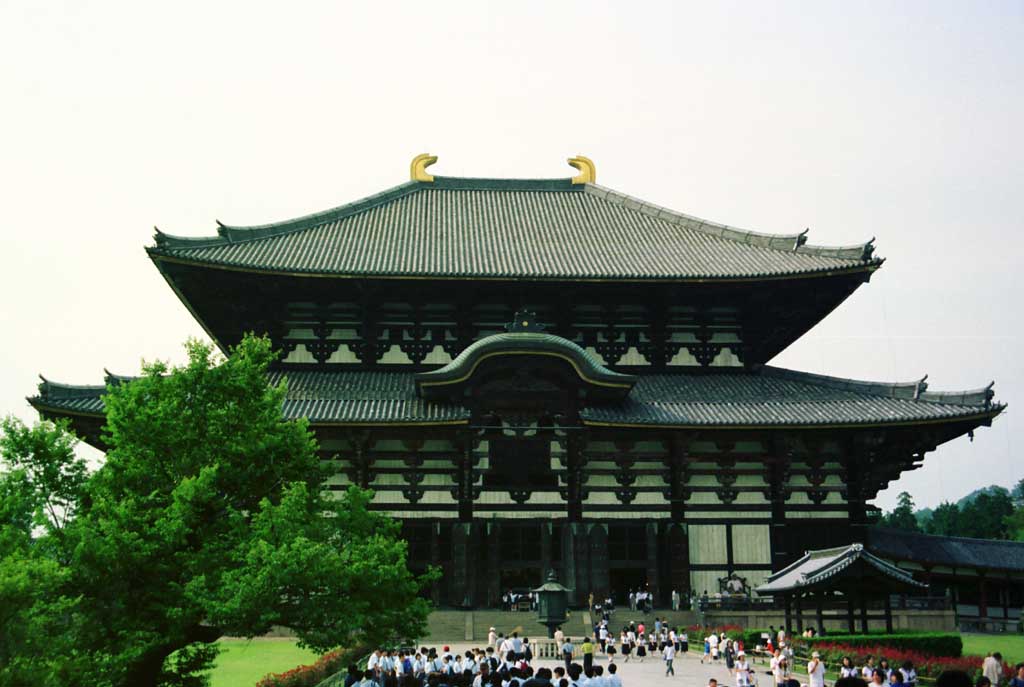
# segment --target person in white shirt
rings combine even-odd
[[[864,666],[862,667],[861,672],[862,677],[866,682],[870,682],[873,674],[875,670],[875,666],[873,664],[873,657],[869,655],[866,657]]]
[[[770,664],[770,669],[776,685],[783,685],[786,681],[786,660],[780,649],[776,649],[776,650]]]
[[[480,672],[475,677],[473,681],[473,687],[486,687],[488,684],[490,675],[488,663],[480,663]]]
[[[739,651],[734,666],[735,682],[737,687],[749,687],[750,683],[750,677],[749,673],[750,667],[746,660],[745,651]]]
[[[839,669],[839,677],[857,677],[859,672],[857,668],[852,663],[849,657],[843,656],[842,663]]]
[[[368,659],[367,664],[367,670],[372,671],[376,674],[378,672],[381,655],[379,650],[375,650]]]
[[[673,663],[675,656],[675,649],[674,645],[670,643],[666,643],[662,653],[666,666],[665,676],[667,677],[671,674],[674,677],[674,670]]]
[[[611,663],[608,667],[608,675],[605,677],[606,687],[624,687],[620,677],[617,673],[617,666]]]
[[[819,652],[814,651],[810,660],[807,666],[807,670],[809,678],[809,687],[825,687],[825,667],[821,660]]]
[[[497,635],[494,627],[490,627],[488,635],[487,646],[496,646],[497,639]]]
[[[714,661],[717,661],[719,657],[719,638],[717,634],[712,633],[708,638],[708,642],[710,646],[711,659]]]

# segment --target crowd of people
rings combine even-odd
[[[663,661],[665,677],[675,677],[675,657],[688,655],[691,640],[686,629],[674,627],[657,617],[649,628],[645,622],[631,622],[614,631],[606,616],[594,624],[592,635],[573,639],[557,629],[554,644],[561,666],[533,668],[534,648],[529,639],[514,631],[507,636],[490,628],[486,647],[453,653],[449,647],[375,651],[368,659],[365,671],[351,665],[344,687],[623,687],[617,663],[640,662],[650,659]],[[765,658],[768,665],[759,667],[772,687],[826,687],[826,672],[835,674],[834,687],[918,687],[918,676],[913,663],[906,661],[898,665],[869,656],[858,666],[847,656],[838,665],[828,666],[816,650],[804,660],[796,656],[786,631],[771,629],[751,651]],[[757,687],[759,677],[742,641],[714,631],[697,640],[702,664],[722,666],[734,687]],[[980,679],[973,681],[964,673],[949,671],[938,678],[934,687],[1024,687],[1024,663],[1018,664],[1009,680],[1004,679],[1002,657],[997,651],[985,659]],[[606,666],[595,663],[596,654],[604,654]],[[708,687],[718,687],[718,679],[711,679]]]
[[[487,647],[469,650],[462,653],[451,651],[449,646],[405,650],[376,650],[368,657],[365,671],[354,664],[349,667],[344,683],[345,687],[624,687],[616,666],[613,661],[606,667],[593,664],[593,650],[587,655],[582,648],[578,654],[574,649],[563,666],[533,668],[534,657],[529,639],[513,633],[509,636],[499,635],[491,628]],[[583,657],[583,665],[571,659]]]

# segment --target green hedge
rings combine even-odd
[[[820,643],[841,643],[853,646],[872,646],[881,645],[903,650],[914,651],[934,656],[960,657],[963,652],[963,643],[959,634],[947,633],[907,633],[854,634],[830,633],[824,636],[811,638],[796,638],[795,642],[811,648]]]

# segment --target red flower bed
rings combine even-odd
[[[299,666],[283,673],[272,673],[267,675],[257,683],[255,687],[314,687],[327,678],[343,669],[344,665],[343,651],[339,649],[326,653],[311,665]]]
[[[891,668],[900,668],[905,661],[911,661],[919,676],[934,678],[946,670],[957,670],[962,671],[973,677],[980,675],[982,663],[985,657],[973,656],[950,657],[946,656],[934,656],[915,651],[896,649],[884,645],[864,646],[855,646],[839,643],[820,642],[814,644],[814,650],[819,651],[824,661],[832,668],[839,666],[844,656],[849,657],[855,666],[863,666],[868,656],[873,657],[875,666],[883,658],[887,659]],[[1010,666],[1004,662],[1003,667],[1004,677],[1009,678],[1012,674]]]

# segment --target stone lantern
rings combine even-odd
[[[548,627],[548,638],[553,638],[556,629],[566,622],[568,602],[568,594],[571,590],[558,583],[556,573],[552,570],[548,573],[546,582],[539,588],[532,590],[537,596],[538,622]]]

